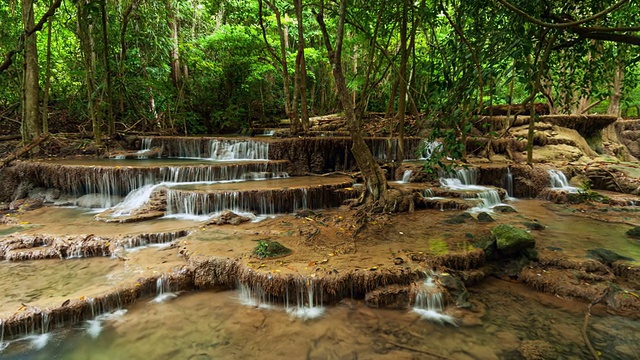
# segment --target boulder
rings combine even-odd
[[[485,212],[480,212],[477,216],[477,218],[478,222],[482,223],[486,223],[495,222],[495,221],[491,216],[491,215]]]
[[[224,224],[237,225],[241,223],[250,221],[251,218],[244,216],[239,215],[231,211],[226,211],[222,212],[218,217],[211,219],[208,223],[208,225],[222,225]]]

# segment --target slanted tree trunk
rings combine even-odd
[[[324,0],[321,0],[319,11],[316,15],[316,19],[320,27],[328,54],[329,60],[332,66],[332,73],[334,78],[341,103],[342,104],[348,128],[353,143],[351,150],[365,182],[365,190],[362,200],[365,202],[374,202],[380,200],[383,196],[388,187],[385,176],[380,167],[375,160],[361,133],[361,120],[356,118],[353,99],[348,90],[342,67],[342,47],[344,36],[344,28],[346,12],[346,0],[340,0],[338,23],[336,33],[335,47],[331,42],[324,20]]]
[[[22,138],[24,144],[30,143],[34,138],[39,136],[41,132],[41,123],[39,103],[39,74],[36,32],[26,36],[24,46],[24,62],[23,66],[24,74],[23,99],[23,105]],[[24,31],[28,34],[35,26],[33,0],[22,0],[22,18]]]

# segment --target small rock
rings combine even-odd
[[[473,217],[468,213],[461,213],[443,221],[444,223],[449,224],[462,224],[466,222],[468,220],[473,220]]]
[[[403,259],[400,257],[396,257],[394,260],[394,264],[396,265],[400,265],[404,263],[404,259]]]
[[[532,221],[534,222],[524,222],[523,225],[525,225],[528,229],[533,230],[544,230],[546,227],[536,221]]]

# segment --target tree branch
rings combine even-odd
[[[598,19],[616,10],[627,3],[630,0],[621,0],[616,3],[608,8],[589,17],[577,21],[562,23],[550,23],[542,21],[528,14],[522,10],[515,6],[505,0],[496,0],[501,4],[522,17],[527,21],[537,25],[549,28],[553,28],[560,29],[566,28],[575,27],[584,23]]]
[[[13,61],[13,57],[18,53],[22,52],[24,48],[24,39],[30,36],[36,32],[42,30],[43,26],[47,22],[48,18],[54,15],[57,9],[61,6],[62,0],[55,0],[51,5],[48,10],[34,27],[20,36],[17,48],[9,51],[5,56],[5,59],[1,65],[0,63],[0,73],[6,70],[12,65]]]

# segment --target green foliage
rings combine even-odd
[[[589,179],[585,179],[578,188],[578,196],[579,202],[608,202],[609,198],[591,189],[591,182]]]

